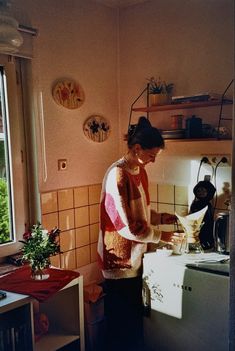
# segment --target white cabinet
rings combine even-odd
[[[32,305],[30,296],[7,292],[7,297],[1,300],[0,301],[0,351],[18,351],[25,350],[29,351],[33,350],[32,320]]]
[[[49,320],[49,330],[47,334],[43,336],[36,342],[34,342],[33,311],[33,300],[29,296],[16,294],[7,292],[7,297],[0,302],[0,332],[9,329],[10,346],[7,348],[3,345],[2,349],[0,344],[0,351],[19,351],[55,351],[67,346],[73,345],[72,350],[85,351],[84,326],[84,313],[83,290],[83,277],[81,276],[74,279],[62,289],[40,305],[40,312],[46,314]],[[26,346],[19,348],[16,344],[17,338],[15,336],[19,324],[25,325],[25,329],[21,333],[22,339],[29,340]]]
[[[73,342],[81,345],[79,351],[85,351],[84,338],[84,313],[83,290],[83,277],[79,276],[58,292],[46,301],[40,304],[40,312],[47,314],[49,321],[49,332],[35,343],[34,351],[55,351]]]

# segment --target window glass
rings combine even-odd
[[[11,176],[10,178],[11,170],[10,153],[9,146],[9,142],[10,138],[8,124],[9,126],[7,99],[6,82],[3,67],[0,67],[0,244],[8,242],[13,238],[12,213],[12,208],[13,202],[11,196]]]

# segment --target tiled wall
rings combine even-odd
[[[49,230],[56,226],[61,230],[60,237],[61,254],[51,258],[51,263],[55,266],[68,269],[75,269],[97,261],[97,254],[96,254],[98,235],[99,223],[99,206],[101,186],[100,184],[86,186],[66,189],[44,193],[41,194],[41,200],[42,222],[43,227]]]
[[[177,212],[178,214],[185,215],[188,213],[188,186],[179,186],[168,184],[157,184],[151,183],[149,187],[151,206],[151,208],[155,210],[160,213],[165,212],[173,214]],[[161,230],[167,231],[176,230],[175,225],[161,225]]]
[[[41,194],[42,226],[49,230],[56,226],[61,230],[60,238],[61,254],[50,258],[53,265],[61,268],[72,269],[80,268],[90,264],[94,264],[97,260],[97,246],[99,226],[99,207],[101,184],[91,185],[48,192]],[[149,189],[150,195],[151,207],[158,212],[166,212],[174,214],[176,212],[181,215],[188,215],[188,187],[169,184],[164,184],[150,183]],[[174,225],[161,225],[161,230],[169,231],[173,231],[177,229]]]
[[[49,230],[56,226],[61,230],[60,238],[61,254],[51,258],[52,264],[57,267],[69,269],[76,269],[97,261],[97,247],[99,224],[99,207],[101,184],[92,185],[41,193],[42,226]],[[166,212],[173,213],[177,211],[182,214],[187,213],[188,198],[187,187],[167,185],[150,184],[151,207],[160,212]],[[171,226],[162,226],[162,230],[172,230]]]
[[[151,183],[149,188],[150,194],[151,208],[155,209],[158,213],[165,212],[174,214],[175,212],[183,216],[188,214],[191,203],[194,199],[193,189],[190,188],[190,186],[180,186],[168,184],[157,184]],[[229,182],[223,182],[223,189],[219,189],[218,194],[219,192],[219,197],[214,196],[212,204],[215,208],[215,213],[228,210],[228,205],[231,193],[230,185]],[[176,230],[177,228],[168,225],[166,226],[162,225],[161,229],[166,231],[171,230]],[[189,197],[189,193],[192,198],[190,201]]]

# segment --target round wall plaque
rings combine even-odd
[[[85,121],[83,126],[83,130],[86,137],[91,140],[95,142],[103,142],[109,137],[110,131],[110,125],[108,121],[103,117],[98,115],[93,115],[88,118]]]
[[[83,103],[85,99],[85,97],[84,92],[82,88],[78,83],[73,80],[69,79],[64,79],[56,82],[53,87],[52,92],[53,98],[54,100],[57,104],[69,109],[76,109],[80,107]]]

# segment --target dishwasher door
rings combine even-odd
[[[158,261],[154,268],[149,263],[144,265],[144,286],[149,288],[150,302],[150,313],[144,319],[144,329],[146,350],[151,351],[180,351],[184,350],[197,351],[228,351],[229,309],[229,277],[227,276],[190,269],[183,266],[168,264]]]

